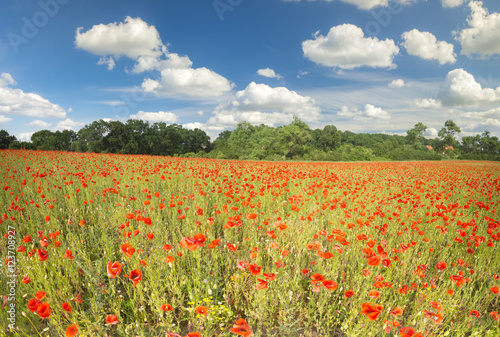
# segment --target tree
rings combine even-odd
[[[1,129],[3,130],[0,130],[0,149],[8,149],[11,143],[17,140],[15,136],[11,135],[5,130]]]
[[[341,141],[341,136],[337,129],[334,125],[326,125],[321,132],[317,140],[318,148],[324,151],[334,150],[340,147]]]
[[[419,123],[415,124],[414,128],[411,129],[407,131],[407,144],[409,144],[415,148],[416,149],[420,148],[422,146],[423,142],[423,134],[427,128],[423,123],[419,122]]]
[[[455,139],[455,135],[461,132],[461,129],[451,120],[447,120],[444,125],[445,127],[442,128],[438,133],[439,138],[441,139],[441,144],[443,152],[448,146],[452,146],[457,144],[457,141]]]
[[[290,159],[295,157],[299,157],[303,155],[310,149],[309,143],[311,143],[312,139],[310,132],[310,129],[307,124],[301,121],[298,117],[294,116],[291,124],[278,128],[277,138],[278,140],[277,147],[280,151],[283,156]]]

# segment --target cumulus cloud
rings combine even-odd
[[[136,74],[155,71],[160,73],[159,79],[145,78],[142,84],[143,91],[166,97],[197,98],[218,97],[233,89],[233,84],[222,76],[211,70],[204,67],[200,68],[192,68],[192,62],[189,57],[169,52],[167,48],[162,42],[159,34],[155,27],[146,23],[142,19],[127,17],[125,22],[95,25],[86,32],[81,28],[77,29],[75,41],[76,47],[100,56],[98,64],[107,66],[111,71],[115,66],[115,60],[123,56],[135,60],[136,64],[132,68],[131,72]]]
[[[18,134],[16,138],[20,141],[25,141],[30,142],[31,140],[31,136],[36,132],[24,132],[26,133],[22,133]]]
[[[415,100],[415,105],[420,108],[436,108],[441,107],[441,102],[438,100],[431,98],[427,99],[419,99]]]
[[[126,17],[125,22],[94,25],[92,28],[82,33],[83,27],[79,27],[76,32],[75,43],[76,47],[103,57],[111,57],[118,58],[125,56],[135,60],[141,56],[160,56],[163,44],[155,27],[149,25],[140,18],[136,18]]]
[[[66,130],[74,130],[75,127],[79,127],[84,125],[83,123],[75,121],[69,118],[66,118],[65,120],[58,122],[57,127],[56,125],[56,130],[61,130],[59,131]]]
[[[228,127],[235,127],[239,122],[246,121],[252,124],[265,124],[269,126],[279,125],[288,123],[292,121],[294,115],[306,122],[312,122],[317,120],[320,115],[320,110],[315,101],[310,97],[301,95],[284,87],[273,87],[263,84],[259,84],[252,82],[243,90],[237,92],[232,99],[217,106],[213,113],[214,115],[207,121],[207,126]]]
[[[430,138],[430,139],[439,137],[438,136],[438,130],[436,128],[428,127],[424,132],[423,134],[425,138]]]
[[[394,56],[399,53],[399,49],[391,39],[381,40],[377,38],[365,37],[361,28],[351,24],[344,24],[332,27],[326,36],[321,35],[317,31],[312,40],[307,40],[302,42],[302,47],[305,57],[318,64],[330,67],[337,67],[341,69],[352,69],[364,66],[379,68],[397,68],[393,61]]]
[[[15,85],[17,84],[16,82],[11,75],[12,74],[6,73],[1,73],[0,76],[0,87]]]
[[[211,70],[204,67],[195,69],[191,68],[177,69],[168,68],[161,71],[161,78],[159,81],[151,79],[147,79],[142,83],[143,91],[167,97],[178,96],[196,98],[204,98],[220,96],[231,90],[233,86],[227,79]]]
[[[132,119],[137,119],[149,121],[154,123],[155,122],[164,122],[168,124],[172,124],[177,122],[178,120],[178,116],[173,113],[169,112],[162,111],[154,112],[148,112],[140,111],[136,114],[130,115],[131,120]]]
[[[51,123],[48,123],[44,121],[40,120],[34,120],[27,124],[26,125],[26,126],[35,127],[42,129],[45,129],[51,126]]]
[[[487,130],[496,134],[500,133],[500,119],[488,118],[475,123],[471,123],[461,129],[465,135],[475,135],[479,133],[481,133]]]
[[[15,89],[8,86],[17,84],[9,73],[2,73],[0,76],[0,113],[10,115],[21,115],[42,118],[66,118],[66,111],[61,106],[52,103],[48,100],[35,93],[26,93],[20,89]]]
[[[392,81],[387,85],[391,88],[401,88],[405,86],[405,81],[402,79],[396,79]]]
[[[446,8],[452,8],[460,6],[467,0],[441,0],[442,6]]]
[[[343,106],[339,112],[337,112],[337,116],[348,117],[352,117],[357,120],[361,120],[380,119],[386,120],[391,118],[388,112],[382,109],[383,108],[376,107],[370,104],[366,104],[363,111],[356,108],[350,109],[346,106]]]
[[[462,48],[461,53],[471,58],[476,55],[482,58],[487,58],[493,55],[500,54],[500,13],[495,13],[489,14],[488,9],[483,7],[483,1],[472,1],[468,4],[471,10],[471,17],[467,20],[469,27],[457,32],[456,31],[457,39],[461,44]]]
[[[449,72],[447,75],[443,85],[438,93],[437,98],[446,106],[477,106],[498,103],[500,102],[500,86],[495,89],[489,88],[483,88],[481,84],[476,81],[473,75],[462,69],[456,69]]]
[[[12,118],[4,116],[5,115],[0,115],[0,123],[4,123],[12,121]]]
[[[270,78],[275,78],[279,80],[282,79],[282,76],[276,73],[275,72],[274,70],[269,68],[264,68],[266,69],[259,69],[257,72],[259,75]]]
[[[410,55],[418,56],[426,60],[437,60],[441,65],[448,63],[452,64],[456,62],[455,54],[453,45],[443,41],[438,41],[436,37],[430,32],[421,32],[416,29],[401,34],[404,41],[402,44]]]
[[[182,125],[184,128],[192,130],[197,129],[202,129],[204,125],[202,123],[198,122],[195,122],[191,123],[187,123]]]

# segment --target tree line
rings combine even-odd
[[[70,151],[83,152],[134,154],[214,158],[223,159],[272,160],[352,161],[393,160],[430,160],[453,159],[478,160],[500,160],[500,140],[487,131],[479,135],[462,137],[458,142],[457,137],[462,131],[452,120],[446,121],[438,133],[438,137],[431,139],[423,137],[427,127],[421,121],[403,135],[356,133],[338,130],[334,125],[327,125],[322,129],[313,129],[295,116],[290,124],[277,127],[270,127],[263,124],[256,126],[246,122],[239,123],[235,129],[223,131],[212,143],[205,131],[198,129],[187,129],[178,124],[150,123],[146,121],[131,119],[125,122],[99,120],[85,126],[77,132],[70,130],[58,131],[42,130],[34,133],[31,138],[31,142],[19,141],[5,130],[0,130],[0,148]]]

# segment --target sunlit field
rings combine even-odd
[[[500,163],[483,162],[326,163],[258,162],[33,151],[0,151],[0,207],[2,235],[0,250],[2,265],[0,293],[4,299],[0,317],[2,332],[14,336],[429,336],[500,336],[500,259],[499,255],[500,223],[496,210],[500,202]],[[13,316],[15,330],[8,329]]]

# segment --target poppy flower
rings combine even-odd
[[[442,306],[440,302],[435,301],[434,300],[431,304],[433,308],[439,312],[440,311],[442,311]]]
[[[234,323],[232,328],[228,329],[234,334],[246,337],[249,337],[253,335],[253,333],[250,328],[246,321],[242,318],[240,318]]]
[[[49,317],[51,313],[51,311],[50,306],[48,302],[43,302],[45,303],[42,303],[38,306],[37,313],[38,314],[40,318],[44,319]]]
[[[494,311],[490,313],[490,316],[494,319],[492,320],[499,321],[500,321],[500,314],[496,311]]]
[[[434,322],[436,324],[440,324],[442,323],[444,318],[442,314],[438,313],[435,313],[424,310],[424,316],[427,318],[431,318]]]
[[[362,305],[362,309],[361,314],[363,314],[367,316],[370,321],[375,321],[382,311],[383,310],[383,306],[378,304],[367,303],[363,303]]]
[[[436,264],[436,268],[439,270],[443,270],[447,268],[447,266],[446,262],[442,261],[443,262],[439,262]]]
[[[201,337],[201,334],[198,332],[190,332],[185,336],[188,337]]]
[[[67,311],[67,312],[71,313],[72,308],[71,307],[67,302],[64,302],[62,305],[63,310]]]
[[[478,318],[481,316],[480,312],[479,312],[475,310],[471,310],[469,314],[469,316],[472,316]]]
[[[140,270],[136,269],[131,271],[130,275],[124,275],[124,277],[126,277],[130,279],[134,283],[134,287],[137,285],[142,278],[142,274]]]
[[[263,277],[264,275],[266,279],[271,281],[276,280],[276,274],[272,273],[263,273]]]
[[[369,297],[375,298],[379,298],[380,296],[380,292],[376,290],[371,290],[369,293]]]
[[[118,322],[118,317],[115,315],[107,315],[106,319],[106,323],[105,326],[114,325],[116,325]]]
[[[349,291],[346,291],[344,295],[345,295],[346,298],[352,297],[354,294],[355,293],[351,290],[347,290]]]
[[[66,252],[63,256],[63,257],[71,259],[75,259],[74,258],[72,255],[72,251],[70,250],[66,250]]]
[[[114,263],[108,262],[107,267],[107,273],[110,278],[112,278],[116,277],[120,274],[122,270],[122,266],[119,262],[115,261]]]
[[[258,279],[258,283],[259,282],[256,286],[256,289],[259,290],[265,289],[268,288],[268,283],[267,281],[262,279]]]
[[[39,306],[41,303],[38,299],[34,298],[28,301],[28,309],[32,312],[33,312],[37,311]]]
[[[169,311],[173,310],[173,309],[171,305],[167,303],[168,304],[165,304],[161,305],[161,310],[165,311]]]
[[[331,280],[324,280],[323,282],[322,280],[322,285],[329,290],[336,290],[337,288],[337,283]]]
[[[22,281],[22,283],[27,284],[31,282],[31,279],[27,276],[25,276]]]
[[[48,255],[47,252],[41,249],[36,250],[38,251],[38,256],[40,261],[42,262],[47,260],[48,259]]]
[[[195,308],[195,312],[198,314],[200,314],[206,316],[208,315],[209,308],[202,306],[198,306]]]
[[[165,262],[170,263],[174,263],[176,261],[174,257],[170,256],[168,256],[165,258]]]
[[[72,325],[67,327],[66,332],[66,337],[73,337],[77,335],[78,329],[76,324],[72,324]]]
[[[43,291],[37,291],[36,295],[35,293],[35,298],[41,301],[45,296],[47,294]]]
[[[121,251],[124,253],[127,258],[130,258],[135,252],[135,248],[133,248],[129,243],[125,243],[120,246]]]
[[[495,286],[488,289],[495,294],[498,294],[499,292],[499,287],[497,286]]]
[[[249,265],[248,269],[252,275],[259,275],[261,272],[262,267],[255,265],[257,264],[252,264],[250,265]]]
[[[395,316],[402,315],[403,311],[401,308],[397,307],[393,309],[390,313],[391,315]]]
[[[409,327],[404,327],[399,330],[399,333],[401,337],[410,337],[414,336],[415,332],[415,330],[413,328]]]

